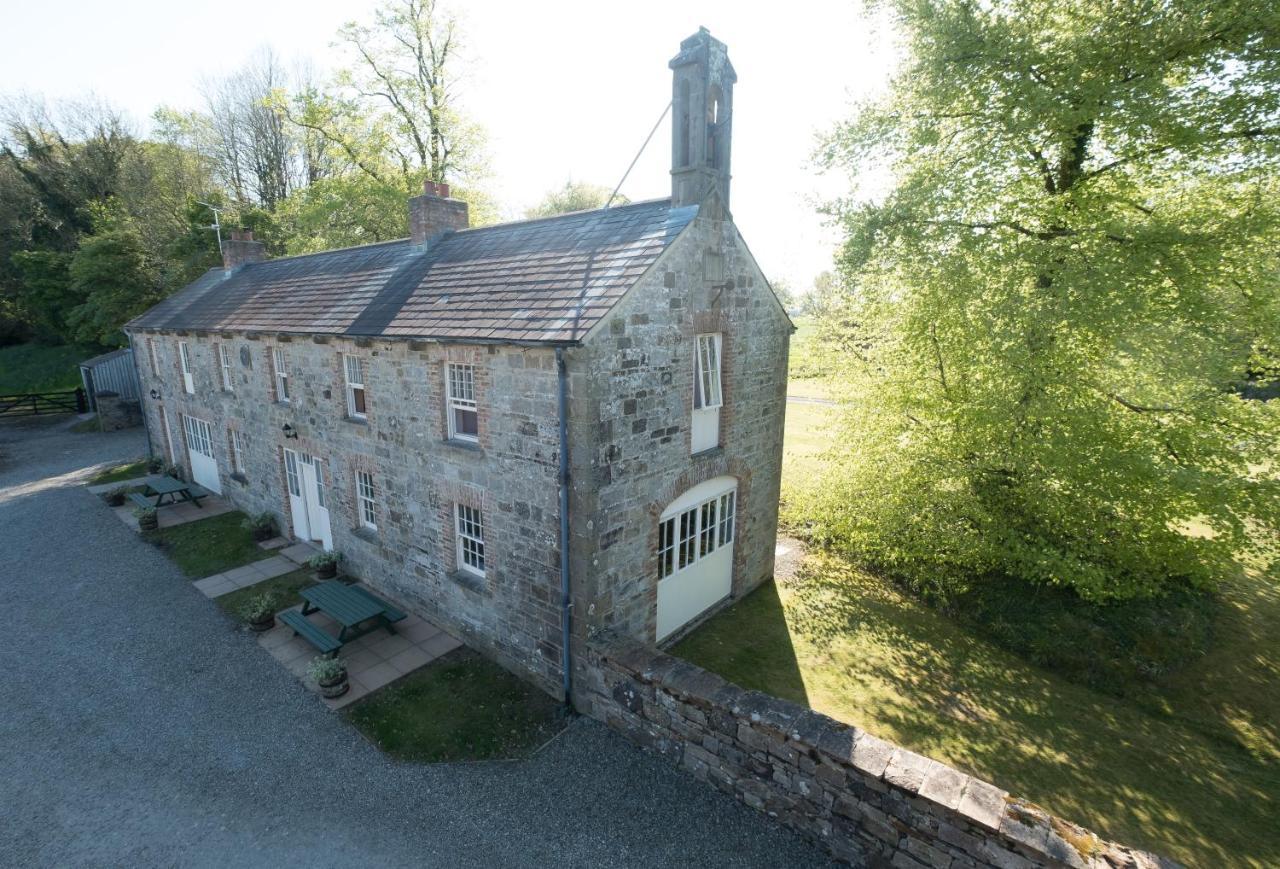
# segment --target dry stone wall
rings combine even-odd
[[[579,666],[575,699],[579,710],[603,722],[700,779],[824,845],[836,857],[853,865],[910,869],[1027,869],[1038,867],[1085,869],[1170,869],[1179,865],[1156,855],[1112,843],[985,782],[801,706],[740,687],[694,665],[628,639],[610,635],[591,642]]]

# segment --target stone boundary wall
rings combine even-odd
[[[599,720],[686,771],[823,845],[835,857],[852,865],[904,869],[1026,869],[1030,867],[1070,867],[1080,869],[1170,869],[1179,863],[1107,841],[999,788],[801,706],[737,686],[694,665],[628,639],[610,636],[588,642],[576,674],[575,702],[580,711]]]

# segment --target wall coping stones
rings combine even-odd
[[[580,707],[639,743],[668,756],[696,776],[821,843],[838,859],[896,866],[1086,869],[1180,869],[1180,864],[1157,855],[1110,842],[996,786],[798,704],[738,686],[695,665],[628,638],[607,634],[589,641],[584,661],[590,678],[579,680],[579,691],[592,693]]]

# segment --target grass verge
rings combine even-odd
[[[471,650],[462,647],[349,708],[345,714],[378,748],[399,759],[427,763],[524,757],[564,727],[560,703]]]
[[[99,473],[89,480],[89,485],[98,485],[122,481],[144,476],[148,474],[146,459],[141,459],[136,461],[115,466]],[[96,424],[96,419],[91,421]]]
[[[248,622],[244,612],[250,601],[262,595],[268,595],[274,600],[273,607],[276,612],[303,603],[298,592],[316,583],[313,570],[305,568],[300,569],[214,598],[214,602],[225,612],[242,623]]]
[[[164,550],[187,576],[196,579],[223,572],[245,564],[271,557],[275,552],[261,549],[246,530],[241,527],[246,517],[237,511],[172,527],[144,533],[144,538]]]

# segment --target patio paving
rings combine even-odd
[[[322,552],[322,549],[310,543],[299,541],[291,544],[280,549],[280,555],[291,560],[298,565],[305,565],[310,558]]]
[[[234,511],[238,508],[229,501],[214,494],[201,499],[201,506],[197,507],[193,502],[182,502],[175,504],[167,504],[157,509],[158,527],[163,528],[172,527]],[[137,518],[134,514],[134,505],[127,504],[110,509],[119,520],[134,531],[139,531]]]
[[[391,634],[380,628],[345,644],[337,655],[347,663],[350,688],[341,698],[322,700],[332,709],[345,707],[461,646],[461,642],[433,624],[414,614],[395,624],[396,634]],[[317,687],[306,678],[307,666],[320,653],[286,625],[277,622],[275,627],[259,636],[259,644],[290,672],[314,691]],[[341,627],[323,612],[316,612],[306,617],[314,624],[335,636]],[[301,605],[291,608],[299,611]]]
[[[207,597],[214,598],[297,570],[297,564],[278,555],[194,581],[193,585]]]

